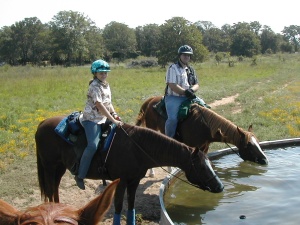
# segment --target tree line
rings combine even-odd
[[[175,60],[178,47],[184,44],[190,45],[194,50],[193,61],[202,62],[207,58],[209,53],[224,53],[234,56],[252,57],[258,54],[271,54],[281,52],[293,53],[299,51],[300,37],[300,26],[294,24],[283,28],[282,34],[276,34],[269,26],[261,25],[257,20],[249,23],[239,22],[232,25],[226,24],[218,28],[208,21],[200,21],[193,23],[182,17],[174,17],[165,21],[163,25],[151,24],[130,28],[125,24],[113,21],[108,24],[102,29],[98,28],[90,18],[79,12],[69,11],[59,11],[49,23],[44,24],[36,17],[26,18],[10,26],[5,26],[0,29],[0,63],[4,62],[13,66],[30,64],[37,65],[61,65],[66,66],[87,64],[98,58],[102,58],[108,61],[122,62],[127,59],[133,59],[139,56],[155,57],[159,65],[164,66],[168,63]]]

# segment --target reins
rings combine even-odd
[[[164,171],[170,175],[176,178],[185,183],[195,187],[199,188],[199,186],[191,183],[183,179],[176,175],[171,173],[158,164],[158,162],[153,159],[147,152],[145,152],[143,148],[130,136],[122,126],[120,126],[120,127],[126,135],[141,151],[153,162]],[[210,190],[210,189],[200,178],[200,180],[205,188],[206,186],[206,190]],[[216,173],[213,177],[208,179],[207,183],[208,183],[213,179],[216,177]],[[192,167],[198,174],[198,171],[194,168],[194,164],[192,159]]]

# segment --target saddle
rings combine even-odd
[[[191,106],[191,105],[195,103],[203,107],[210,108],[212,108],[204,102],[204,100],[198,97],[197,97],[193,99],[188,99],[183,102],[180,106],[177,117],[178,117],[179,122],[180,122],[187,118],[190,112]],[[164,95],[161,100],[152,107],[164,118],[167,119],[167,114],[166,109]]]
[[[74,151],[76,155],[76,161],[72,167],[70,171],[73,175],[77,175],[80,161],[82,155],[87,144],[85,132],[83,127],[80,121],[82,116],[82,112],[75,111],[65,118],[58,124],[54,130],[61,138],[69,144],[73,146]],[[98,144],[98,148],[97,152],[107,152],[111,145],[115,132],[116,125],[107,119],[104,124],[101,124],[101,128],[102,132],[101,133],[100,143]],[[99,171],[101,173],[107,172],[104,166],[104,160],[101,159],[99,163],[100,164]]]

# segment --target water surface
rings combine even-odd
[[[215,170],[225,186],[224,192],[215,194],[200,190],[187,184],[178,180],[173,183],[170,188],[165,191],[164,201],[167,212],[174,223],[175,224],[200,225],[204,224],[213,225],[229,225],[242,224],[246,225],[251,224],[255,225],[282,224],[297,224],[300,219],[300,180],[299,176],[300,172],[300,146],[268,150],[265,152],[269,160],[269,165],[259,165],[255,163],[241,161],[241,159],[234,154],[227,155],[213,161]],[[245,216],[245,219],[240,219],[240,216]],[[183,175],[181,178],[185,179]]]

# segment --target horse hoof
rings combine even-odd
[[[155,177],[155,173],[151,173],[150,172],[149,177],[154,178]]]

